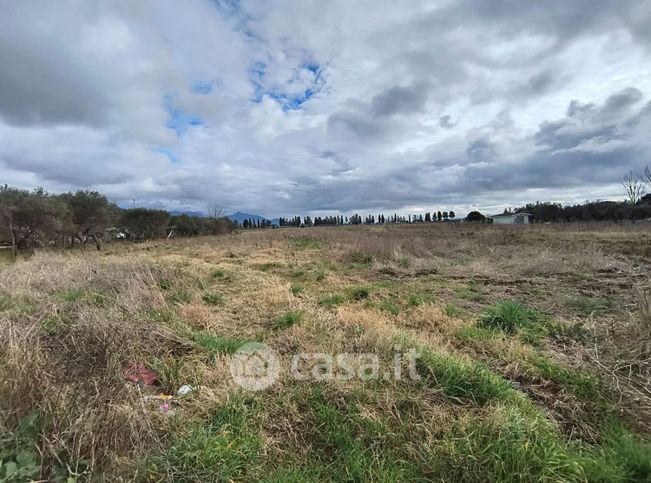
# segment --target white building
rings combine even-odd
[[[511,214],[505,214],[495,215],[487,217],[490,222],[494,224],[530,224],[531,222],[532,215],[527,213],[515,213]]]

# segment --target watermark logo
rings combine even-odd
[[[257,342],[253,342],[242,345],[233,355],[230,360],[230,372],[235,382],[242,388],[252,391],[258,391],[263,390],[271,386],[276,380],[280,372],[280,362],[276,352],[265,344]]]
[[[399,346],[395,346],[393,358],[383,362],[377,354],[371,353],[352,354],[348,353],[331,354],[323,353],[296,353],[282,365],[279,355],[267,345],[257,342],[244,344],[230,359],[230,370],[235,382],[242,388],[252,391],[260,391],[268,388],[278,379],[284,366],[286,376],[296,381],[305,381],[350,380],[356,378],[363,381],[382,379],[387,380],[401,380],[405,374],[410,380],[419,380],[420,376],[416,369],[416,363],[419,353],[413,350],[401,352]]]

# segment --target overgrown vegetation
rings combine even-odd
[[[334,227],[311,231],[275,230],[209,239],[172,240],[73,253],[43,252],[0,268],[0,480],[105,481],[549,481],[648,481],[651,477],[651,406],[649,394],[649,289],[642,280],[651,268],[644,256],[648,232],[636,225],[497,227],[479,224],[470,231],[443,223],[435,226]],[[377,379],[368,367],[350,379],[296,380],[289,376],[289,360],[296,354],[377,354],[380,366]],[[231,375],[230,356],[251,341],[263,342],[276,351],[282,366],[278,380],[264,392],[253,392],[238,387]],[[413,380],[406,356],[411,348],[417,353]],[[401,354],[399,379],[395,379],[395,354]],[[308,375],[318,362],[301,370]]]

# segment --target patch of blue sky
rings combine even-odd
[[[247,42],[264,43],[263,39],[248,26],[249,21],[253,20],[253,17],[244,10],[240,0],[212,0],[215,5],[222,15],[229,19],[235,21],[238,30],[244,37]]]
[[[208,82],[200,81],[195,81],[191,87],[191,91],[196,94],[207,95],[212,93],[214,88],[212,83]]]
[[[315,94],[313,90],[309,88],[302,94],[298,95],[292,95],[280,92],[276,92],[272,91],[267,93],[269,96],[271,98],[281,105],[283,111],[294,110],[298,109]]]
[[[169,115],[169,118],[166,124],[166,127],[175,130],[178,136],[182,136],[188,131],[189,127],[203,125],[204,121],[198,116],[182,111],[174,106],[174,102],[175,96],[171,95],[164,96],[165,108]]]
[[[252,100],[255,102],[261,102],[262,98],[267,95],[279,104],[284,111],[295,110],[299,108],[322,89],[325,82],[322,77],[322,67],[317,63],[312,62],[302,64],[296,71],[289,84],[300,82],[301,72],[307,70],[313,74],[313,79],[310,86],[305,89],[302,93],[296,94],[289,94],[280,89],[266,89],[264,86],[267,65],[261,62],[258,62],[253,64],[249,70],[250,79],[254,87],[254,95]]]
[[[153,151],[161,153],[168,157],[170,161],[172,164],[176,164],[178,162],[178,158],[171,149],[163,146],[154,146],[152,149]]]
[[[261,102],[263,97],[265,93],[265,89],[263,85],[266,73],[265,71],[267,66],[264,62],[254,62],[249,69],[249,76],[250,80],[253,85],[254,89],[254,95],[252,100],[257,103]]]

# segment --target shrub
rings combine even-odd
[[[38,429],[38,425],[39,421],[38,414],[33,412],[25,416],[20,420],[14,433],[0,435],[0,481],[4,482],[17,481],[32,481],[37,480],[41,471],[40,456],[37,451]]]

